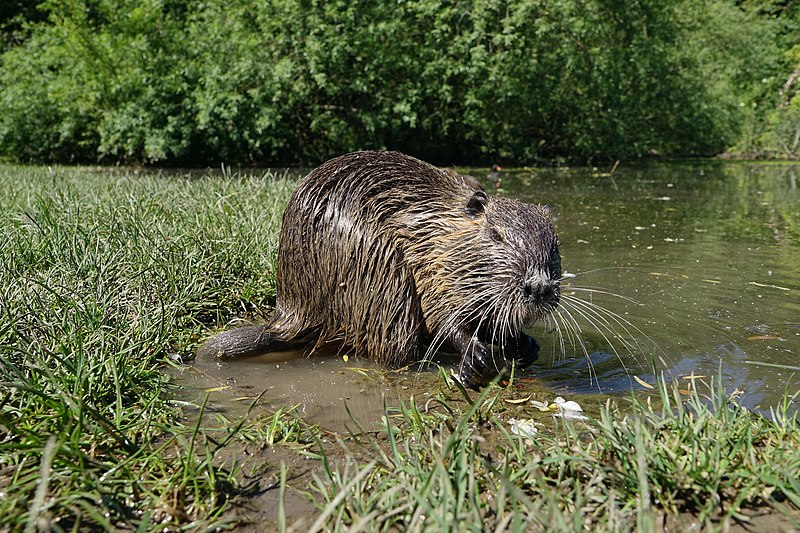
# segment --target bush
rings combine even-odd
[[[387,3],[375,1],[239,0],[200,3],[175,0],[48,0],[42,4],[48,20],[29,24],[25,42],[6,51],[0,64],[0,156],[23,161],[135,162],[195,165],[220,163],[312,164],[342,152],[366,148],[395,148],[441,163],[483,163],[500,158],[520,162],[630,158],[654,154],[713,154],[736,142],[751,109],[739,103],[775,96],[775,83],[761,84],[762,78],[780,79],[786,26],[774,12],[733,1],[714,2],[642,0],[633,4],[607,0],[518,0],[502,4],[490,1],[409,0]]]

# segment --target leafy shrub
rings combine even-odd
[[[4,52],[0,66],[0,156],[25,161],[83,161],[163,163],[195,166],[220,162],[285,164],[316,163],[338,153],[371,147],[400,149],[439,163],[486,162],[500,158],[521,162],[630,158],[653,154],[713,154],[736,142],[749,123],[767,124],[766,114],[751,115],[752,102],[773,100],[787,61],[780,58],[792,43],[786,22],[797,18],[745,2],[573,0],[520,0],[499,4],[493,1],[411,0],[398,1],[234,0],[225,3],[172,0],[46,0],[42,5],[48,20],[27,26],[28,39]]]

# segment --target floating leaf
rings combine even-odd
[[[768,288],[772,288],[785,291],[789,291],[792,289],[784,287],[771,284],[764,284],[752,281],[748,284],[760,287]]]
[[[245,401],[252,402],[252,401],[257,399],[259,397],[255,396],[244,396],[242,397],[238,397],[233,399],[233,401],[238,402]]]
[[[524,398],[514,399],[504,399],[505,402],[511,404],[516,405],[524,403],[530,400],[531,396],[529,394],[528,396]]]
[[[655,388],[653,386],[642,379],[635,375],[633,377],[636,382],[643,387],[647,389],[651,389]]]

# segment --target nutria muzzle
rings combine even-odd
[[[526,282],[523,288],[523,294],[527,301],[536,306],[545,306],[555,308],[559,302],[560,294],[558,281],[540,280]]]

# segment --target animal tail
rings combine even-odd
[[[196,359],[209,361],[222,359],[226,360],[250,357],[276,351],[290,350],[301,348],[307,344],[306,339],[299,339],[283,340],[266,325],[240,327],[222,332],[206,340],[196,351]]]

